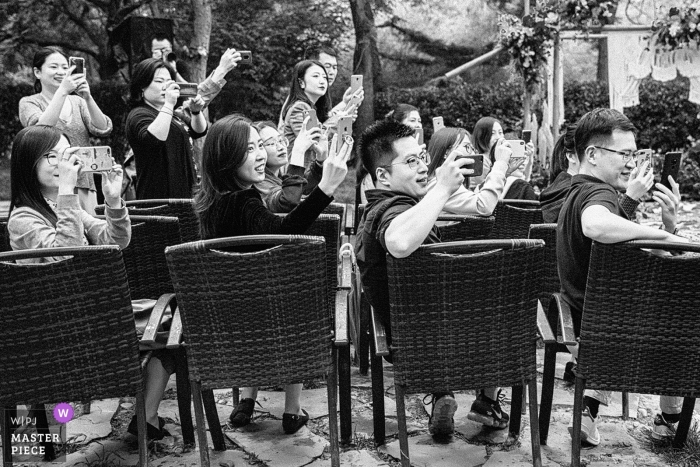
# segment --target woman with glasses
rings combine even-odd
[[[473,215],[490,216],[493,212],[502,193],[506,182],[506,177],[518,167],[510,165],[510,159],[512,152],[505,140],[501,139],[499,144],[494,145],[495,151],[495,161],[480,190],[476,193],[466,187],[469,182],[465,178],[465,183],[455,192],[451,196],[444,206],[443,213],[453,215]],[[470,140],[468,133],[464,129],[446,127],[436,132],[431,139],[428,148],[431,162],[428,167],[428,186],[431,190],[436,184],[435,170],[440,167],[450,153],[456,152],[460,158],[475,154],[475,149]]]
[[[303,193],[308,193],[316,187],[322,176],[323,168],[323,161],[317,156],[314,162],[306,170],[304,176],[284,174],[290,159],[287,152],[288,142],[286,138],[279,134],[274,124],[269,121],[263,121],[252,124],[258,132],[267,155],[265,171],[265,180],[255,184],[256,189],[260,192],[267,207],[272,213],[287,213],[294,209],[300,202]],[[315,143],[312,137],[321,131],[316,128],[308,132],[302,127],[293,150],[294,154],[291,159],[303,160],[305,152]]]
[[[22,98],[19,103],[19,118],[24,128],[36,124],[54,126],[69,137],[72,144],[79,147],[90,146],[89,136],[104,137],[112,132],[112,122],[101,110],[93,98],[85,72],[73,74],[74,66],[69,66],[68,57],[59,49],[52,47],[44,47],[35,53],[33,60],[34,86],[35,94]],[[79,173],[76,190],[83,208],[92,214],[97,203],[96,188],[92,174]]]
[[[205,104],[203,98],[198,95],[187,102],[192,118],[183,115],[182,119],[173,113],[179,94],[179,86],[175,81],[175,72],[161,60],[150,58],[138,63],[134,70],[130,86],[132,109],[127,117],[126,126],[127,139],[133,150],[137,169],[136,195],[137,199],[191,198],[193,188],[197,181],[196,166],[194,160],[193,140],[205,136],[208,123],[201,112]]]

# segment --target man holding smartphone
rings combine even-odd
[[[657,182],[652,198],[661,205],[663,226],[661,230],[632,222],[619,203],[618,191],[624,192],[628,187],[632,171],[636,169],[637,148],[635,138],[637,130],[625,115],[615,110],[599,108],[584,115],[576,125],[573,139],[575,152],[580,162],[579,173],[572,177],[571,187],[560,213],[557,228],[557,260],[561,285],[561,297],[570,307],[576,334],[579,335],[592,242],[615,243],[636,240],[656,240],[678,242],[689,242],[684,238],[676,236],[677,213],[680,197],[677,183],[670,179],[671,190]],[[597,428],[599,404],[608,405],[611,392],[587,390],[585,394],[581,431],[582,442],[594,445],[600,444],[600,435]],[[659,440],[672,436],[682,408],[682,398],[661,395],[661,413],[655,417],[652,435]],[[572,355],[577,356],[578,347],[570,348]]]

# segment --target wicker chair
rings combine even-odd
[[[492,215],[488,217],[468,215],[463,216],[453,215],[440,215],[437,220],[439,222],[451,222],[451,224],[439,226],[442,241],[446,242],[470,240],[479,240],[489,238],[494,225],[495,219]]]
[[[0,252],[11,251],[9,240],[9,234],[7,228],[8,218],[0,218]]]
[[[200,449],[201,465],[208,467],[209,463],[201,395],[203,390],[227,387],[279,385],[327,376],[332,465],[339,466],[338,444],[336,347],[332,344],[333,334],[329,313],[325,242],[320,237],[266,235],[226,238],[186,244],[167,248],[166,254],[184,325],[187,330],[187,349]],[[209,424],[210,430],[221,429],[215,411],[209,418],[218,421]]]
[[[131,215],[171,216],[179,218],[181,236],[183,242],[196,241],[200,239],[198,219],[194,210],[193,199],[150,199],[148,200],[137,200],[127,201],[126,205]],[[95,210],[97,214],[104,214],[104,205],[98,205]]]
[[[572,443],[572,466],[580,466],[580,428],[584,389],[589,388],[612,391],[624,391],[685,397],[681,419],[676,432],[674,446],[683,447],[690,426],[695,399],[700,393],[700,337],[697,332],[700,327],[700,316],[697,309],[700,298],[697,281],[700,276],[700,244],[692,244],[651,241],[634,241],[621,244],[593,244],[586,289],[577,366]],[[641,248],[691,252],[681,256],[659,257]]]
[[[542,214],[539,201],[523,200],[500,200],[492,215],[495,217],[495,222],[489,238],[493,239],[522,238],[527,238],[531,224],[539,224],[543,223]]]
[[[500,241],[487,240],[424,245],[407,258],[399,259],[387,256],[391,306],[392,344],[401,458],[403,467],[410,465],[404,396],[409,393],[467,389],[495,386],[514,386],[511,409],[510,435],[519,437],[522,398],[519,392],[524,385],[529,388],[533,465],[541,466],[536,390],[536,347],[538,326],[547,324],[538,320],[537,302],[541,289],[543,242],[536,240],[516,240]],[[382,339],[386,335],[375,319],[375,356],[372,369],[373,395],[384,395],[375,383],[382,384],[381,359],[376,360],[386,349]],[[375,412],[375,441],[383,443],[384,431],[383,401],[375,399],[373,403],[380,402],[381,413]],[[551,340],[551,331],[544,336]],[[383,439],[377,439],[378,430]]]
[[[118,246],[92,246],[85,247],[45,249],[4,253],[0,254],[0,312],[3,322],[0,332],[0,407],[9,408],[18,405],[118,397],[135,393],[137,402],[140,466],[148,465],[142,370],[128,284],[120,250]],[[12,430],[6,417],[0,417],[5,459],[11,459],[10,435]],[[72,256],[62,261],[38,265],[14,264],[9,262],[24,259],[57,256]],[[54,455],[51,445],[46,454]]]

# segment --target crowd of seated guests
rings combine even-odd
[[[186,71],[172,55],[172,43],[159,35],[151,41],[152,56],[135,65],[130,84],[132,108],[126,120],[126,135],[135,157],[138,179],[135,192],[140,199],[193,198],[203,240],[240,235],[304,233],[329,203],[345,179],[354,145],[359,158],[357,181],[366,208],[359,225],[355,247],[365,293],[391,340],[386,254],[402,259],[423,245],[441,241],[435,222],[441,214],[491,216],[500,199],[540,199],[545,222],[558,222],[559,246],[576,238],[576,243],[558,249],[564,296],[580,314],[582,291],[581,276],[592,240],[607,242],[638,238],[660,238],[682,241],[675,234],[679,189],[673,180],[670,189],[657,184],[654,198],[664,211],[664,230],[654,232],[630,222],[641,198],[653,185],[653,173],[634,166],[634,126],[614,111],[593,111],[571,126],[555,144],[551,185],[538,196],[528,181],[535,149],[531,142],[524,145],[525,159],[515,158],[500,121],[488,116],[479,119],[473,129],[446,127],[434,132],[427,145],[419,141],[423,127],[419,108],[401,102],[381,120],[362,130],[359,142],[337,136],[338,118],[355,117],[365,92],[346,90],[340,103],[334,107],[328,92],[338,75],[336,51],[327,47],[312,48],[292,69],[288,95],[281,107],[279,124],[267,121],[254,122],[242,115],[228,115],[210,125],[203,111],[225,83],[224,76],[241,61],[240,53],[228,48],[216,70],[199,86],[197,95],[183,101],[179,89]],[[94,217],[96,186],[75,147],[89,145],[88,136],[104,136],[112,132],[112,122],[93,100],[85,73],[73,74],[66,55],[56,48],[43,48],[34,56],[35,94],[21,99],[18,112],[25,128],[16,136],[12,151],[11,179],[12,189],[8,228],[12,249],[19,250],[65,246],[115,244],[125,248],[130,242],[131,224],[121,195],[123,169],[117,164],[99,174],[106,209],[104,220]],[[157,411],[174,364],[166,352],[156,353],[146,369],[146,414],[149,439],[160,439],[167,435]],[[499,404],[500,388],[484,388],[470,408],[469,418],[496,429],[504,429],[510,420]],[[429,429],[436,438],[452,435],[457,404],[453,392],[433,393]],[[310,415],[300,406],[302,384],[287,384],[282,426],[286,433],[294,433],[307,423]],[[593,445],[600,441],[596,426],[598,405],[609,400],[606,393],[587,393],[584,439]],[[241,400],[229,417],[235,428],[251,423],[258,388],[243,388]],[[662,411],[653,428],[661,437],[670,432],[680,410],[677,399],[662,399]],[[193,139],[204,138],[201,166],[194,154]],[[576,351],[575,347],[564,377],[573,379]],[[483,158],[483,174],[473,176],[476,157]],[[136,432],[135,417],[128,430]],[[311,125],[314,113],[320,125]]]

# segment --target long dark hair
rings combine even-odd
[[[410,113],[414,111],[419,112],[418,108],[414,106],[409,104],[400,103],[395,105],[395,106],[390,112],[385,115],[385,118],[389,119],[390,118],[397,122],[402,123],[408,117]]]
[[[46,60],[49,56],[57,53],[68,59],[67,55],[63,51],[56,47],[50,46],[48,47],[44,47],[38,50],[35,54],[33,58],[33,68],[41,70],[42,67]],[[33,86],[36,93],[40,93],[42,90],[41,81],[37,78],[36,78]]]
[[[38,212],[56,226],[57,218],[54,212],[45,201],[37,175],[36,166],[40,159],[59,143],[61,136],[68,137],[55,127],[44,125],[35,125],[23,129],[14,138],[11,155],[10,172],[11,195],[10,214],[15,207],[28,207]]]
[[[136,65],[133,71],[130,86],[130,100],[132,108],[144,104],[143,95],[143,90],[149,86],[153,80],[155,74],[158,69],[163,68],[167,69],[172,80],[175,80],[176,72],[162,60],[151,58],[147,58]]]
[[[321,122],[326,121],[331,110],[331,103],[329,95],[329,90],[327,89],[326,94],[322,96],[313,104],[309,99],[301,87],[306,72],[311,66],[315,65],[321,68],[327,77],[327,73],[324,66],[316,60],[302,60],[295,65],[292,72],[292,78],[290,86],[290,91],[282,111],[282,117],[284,120],[290,107],[299,101],[306,103],[316,110],[318,119]]]
[[[218,198],[225,193],[238,191],[242,189],[237,180],[237,170],[245,161],[252,123],[248,118],[238,114],[233,114],[218,120],[210,127],[204,144],[202,156],[202,175],[199,188],[194,198],[195,210],[199,218],[200,232],[203,239],[214,237],[217,220],[212,214],[211,207]]]
[[[490,149],[490,141],[492,134],[494,123],[500,123],[498,120],[492,117],[483,117],[476,123],[472,133],[472,143],[474,146],[477,153],[482,154],[488,154]]]
[[[459,128],[445,127],[434,133],[430,140],[427,150],[430,155],[431,160],[428,169],[428,177],[432,177],[438,167],[440,167],[444,161],[450,148],[458,141],[462,141],[464,137],[468,137],[466,130]]]

